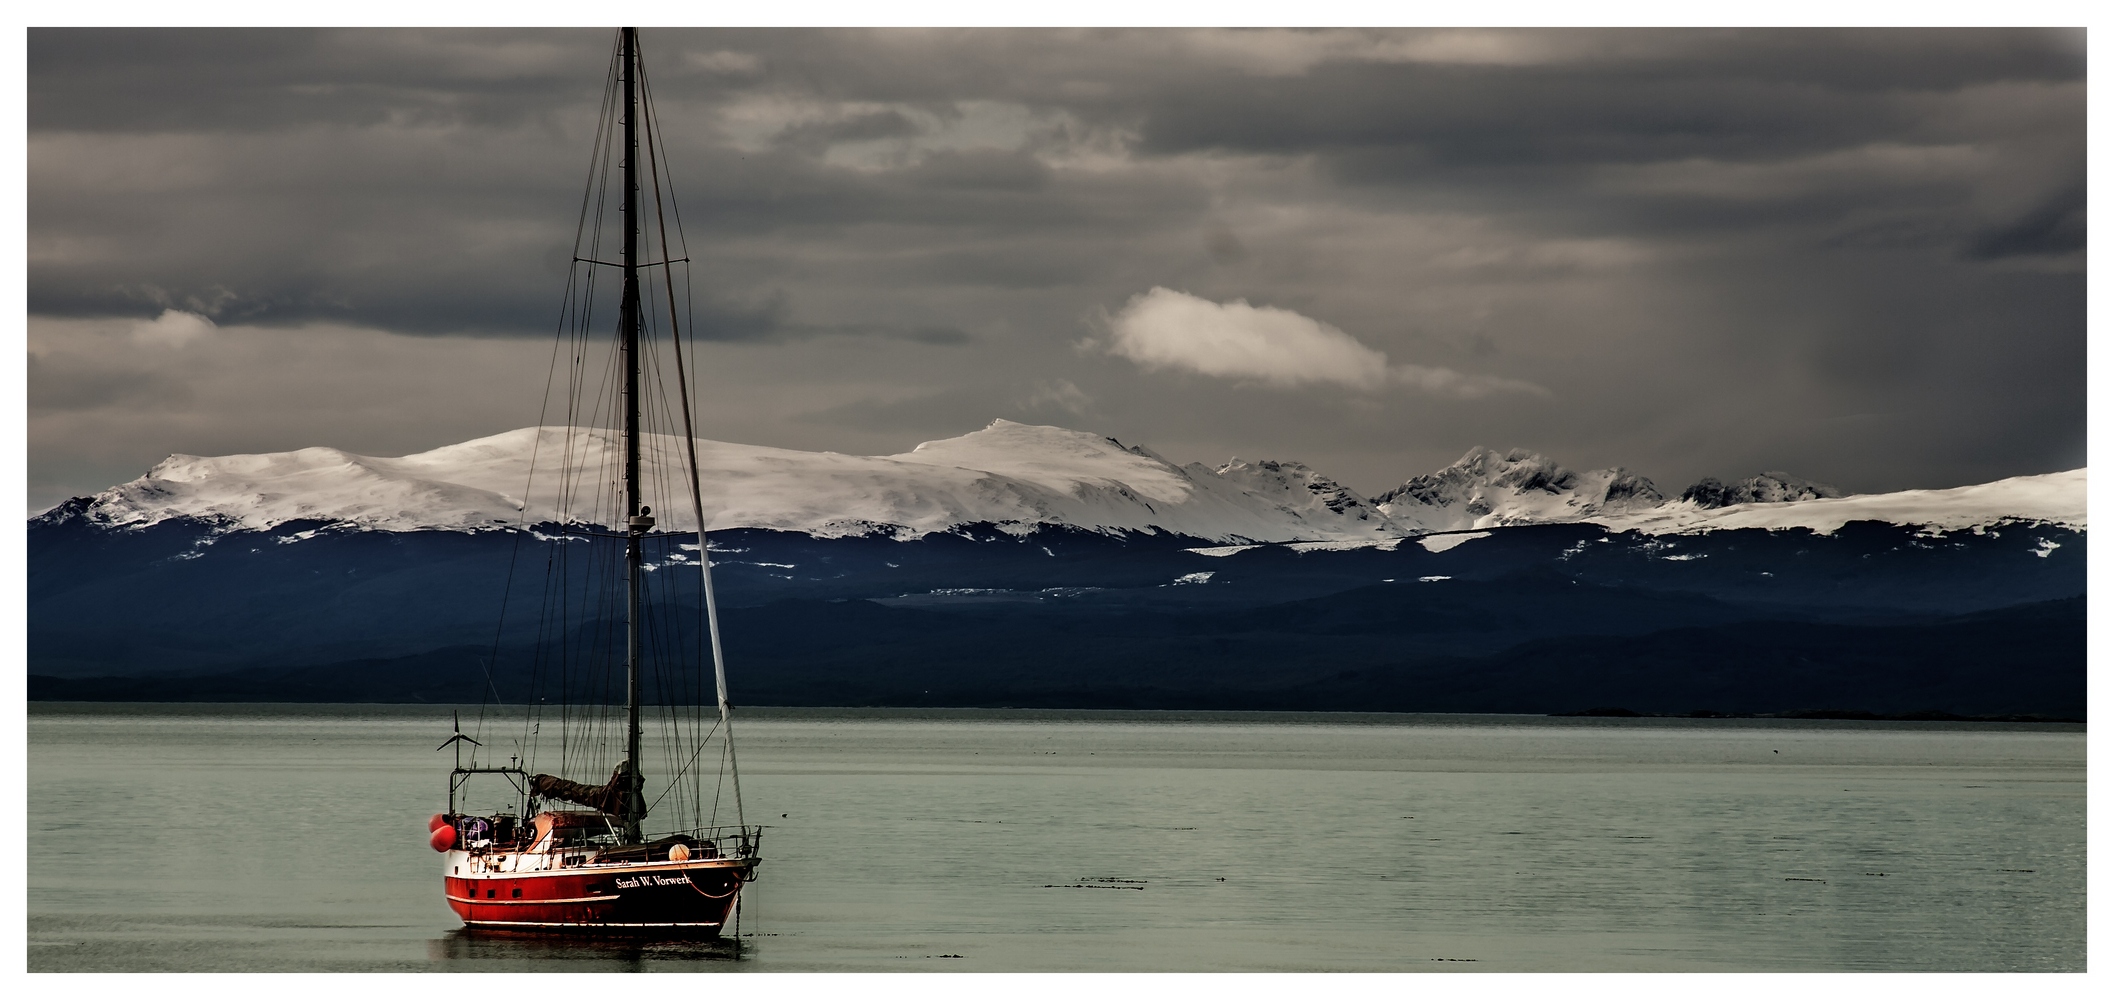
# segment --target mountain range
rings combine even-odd
[[[707,530],[764,529],[833,537],[881,532],[905,539],[982,524],[1018,533],[1060,525],[1105,533],[1156,532],[1222,542],[1381,541],[1431,533],[1529,524],[1587,522],[1659,535],[1728,526],[1830,530],[1852,519],[1967,527],[2011,518],[2083,526],[2083,469],[1958,489],[1847,497],[1830,487],[1772,471],[1729,485],[1707,478],[1670,500],[1648,479],[1620,467],[1577,473],[1532,452],[1475,448],[1451,465],[1368,499],[1300,462],[1230,460],[1218,466],[1175,464],[1142,447],[1084,432],[998,420],[982,430],[885,457],[861,457],[697,440]],[[360,530],[491,530],[551,517],[557,494],[585,482],[612,485],[620,460],[615,435],[607,430],[534,426],[398,458],[369,457],[327,448],[223,457],[171,456],[138,479],[49,511],[41,520],[76,517],[117,529],[183,519],[223,531],[258,531],[301,520]],[[681,439],[649,434],[642,447],[645,482],[680,479]],[[660,514],[662,530],[696,531],[697,519],[686,503]]]
[[[2084,717],[2085,474],[2082,469],[1947,489],[1854,496],[1780,472],[1695,484],[1673,496],[1624,468],[1574,472],[1536,454],[1475,449],[1450,466],[1369,498],[1294,461],[1179,464],[1098,434],[998,421],[980,431],[879,458],[696,441],[703,495],[668,494],[647,565],[668,599],[695,601],[696,508],[709,528],[733,688],[750,703],[1374,710]],[[182,700],[517,700],[537,690],[534,607],[582,593],[599,564],[568,553],[617,483],[609,433],[541,426],[389,459],[318,448],[264,455],[170,457],[136,480],[59,505],[29,521],[29,688],[32,698]],[[686,443],[664,436],[647,439],[642,482],[673,483]],[[576,636],[605,634],[607,617],[585,609],[564,624]],[[694,625],[670,621],[666,642],[696,644]]]

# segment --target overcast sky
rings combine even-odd
[[[2082,31],[855,31],[653,30],[643,40],[699,280],[706,438],[880,455],[1005,418],[1102,432],[1180,461],[1301,460],[1369,494],[1447,464],[1473,445],[1536,450],[1579,470],[1623,464],[1674,492],[1698,478],[1780,469],[1857,492],[1952,486],[2085,464],[2085,63]],[[33,510],[138,476],[165,455],[274,451],[316,445],[395,456],[536,422],[612,32],[598,31],[36,30],[28,32],[29,507]]]

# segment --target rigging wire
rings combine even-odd
[[[548,415],[566,323],[574,302],[574,274],[579,269],[576,262],[569,270],[566,292],[560,303],[558,334],[554,339],[537,424],[532,437],[530,459],[517,520],[490,653],[482,665],[485,682],[473,735],[481,736],[489,709],[496,703],[503,704],[494,679],[493,667],[499,659],[522,541],[526,529],[543,442],[543,420]],[[595,149],[590,148],[588,178],[584,185],[573,244],[576,258],[595,184]],[[606,70],[604,94],[598,113],[597,136],[604,135],[612,103],[611,74]],[[524,742],[516,745],[524,752],[520,760],[527,760],[526,739],[534,729],[524,733]],[[471,767],[476,765],[476,749],[472,746]]]
[[[671,340],[674,350],[683,420],[683,434],[688,462],[690,489],[696,520],[702,586],[709,628],[720,726],[726,730],[726,755],[733,773],[733,786],[738,822],[743,822],[738,770],[734,755],[730,706],[727,696],[723,660],[711,574],[711,562],[699,480],[701,471],[698,466],[688,383],[681,351],[681,330],[673,328],[674,289],[671,264],[664,272],[670,309]],[[648,111],[644,116],[649,154],[647,159],[654,188],[654,200],[662,260],[672,260],[667,241],[666,218],[660,214],[662,202],[656,140],[659,120]],[[651,89],[641,61],[640,77],[648,99],[642,108],[651,108]],[[687,245],[679,235],[678,244]]]
[[[656,500],[669,530],[639,542],[655,553],[641,572],[640,683],[649,685],[660,718],[656,741],[668,781],[647,808],[668,805],[694,829],[708,817],[699,763],[706,746],[720,744],[721,768],[709,811],[714,821],[730,776],[738,816],[740,800],[702,497],[693,412],[691,358],[682,341],[688,325],[694,343],[694,280],[673,183],[660,169],[666,144],[642,58],[625,66],[618,40],[607,70],[559,315],[543,394],[542,421],[550,420],[561,381],[565,392],[561,427],[539,422],[529,444],[528,470],[489,658],[481,664],[486,680],[475,731],[481,734],[491,713],[504,703],[495,671],[507,646],[518,571],[530,540],[543,547],[543,586],[531,638],[518,759],[527,769],[554,738],[559,771],[598,778],[618,755],[623,679],[621,588],[626,572],[621,555],[602,542],[622,501],[621,438],[610,430],[624,397],[622,365],[641,366],[641,501]],[[605,235],[613,222],[633,227],[659,245],[662,280],[641,282],[639,357],[625,359],[621,347],[593,335],[609,290],[600,275]],[[645,157],[654,210],[635,219],[611,211],[613,179],[620,163],[615,123],[632,112],[640,115],[645,147]],[[689,558],[671,510],[687,498],[696,531],[696,587],[687,576]],[[626,72],[636,75],[641,103],[619,109],[621,83]],[[715,678],[709,688],[702,682],[707,645]],[[667,379],[669,363],[676,369],[672,394]],[[674,271],[683,265],[680,298]]]

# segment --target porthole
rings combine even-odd
[[[522,890],[519,888],[512,889],[512,898],[521,898],[522,894]]]

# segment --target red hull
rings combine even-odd
[[[471,927],[626,932],[674,931],[715,934],[725,925],[737,899],[747,868],[742,862],[728,859],[579,866],[548,872],[475,872],[461,852],[449,852],[450,870],[461,873],[444,876],[449,906]]]

